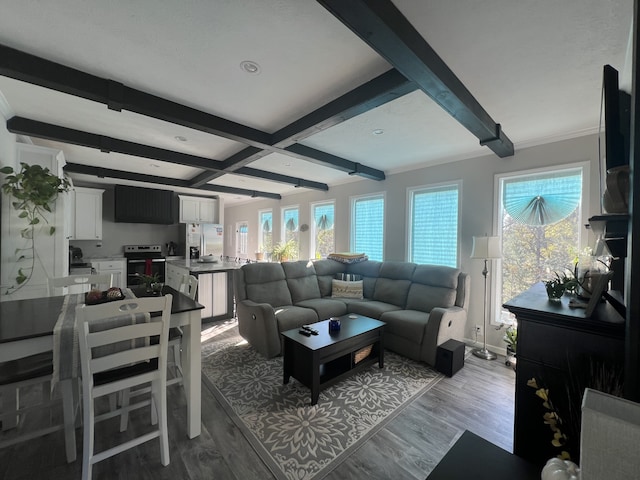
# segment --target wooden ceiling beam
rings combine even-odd
[[[479,139],[481,145],[486,145],[500,157],[506,157],[514,154],[513,144],[480,104],[453,72],[390,0],[316,0],[347,27],[398,70],[403,75],[413,82],[447,112]]]
[[[145,145],[87,132],[37,121],[21,117],[13,117],[7,121],[7,129],[12,133],[66,143],[100,150],[104,152],[112,152],[192,167],[223,174],[225,173],[221,161]],[[275,182],[288,184],[298,187],[302,185],[308,188],[324,191],[328,190],[328,185],[304,179],[262,171],[257,169],[240,169],[234,172],[239,175],[271,180]],[[203,185],[195,185],[191,181],[189,185],[192,189]]]
[[[314,149],[306,150],[306,155],[301,154],[302,149],[296,152],[287,148],[315,133],[322,131],[398,98],[416,90],[417,86],[401,74],[394,68],[384,73],[286,126],[273,134],[272,142],[274,147],[285,149],[299,158],[321,165],[341,170],[351,174],[358,171],[359,164],[339,157],[329,155]],[[241,151],[224,160],[226,172],[241,168],[273,152],[249,146]],[[225,173],[205,172],[191,180],[194,185],[200,185],[220,176]],[[367,170],[366,178],[382,181],[385,177],[384,172],[366,166]]]
[[[98,77],[0,44],[0,74],[12,78],[101,103],[116,111],[125,110],[208,133],[232,140],[267,151],[289,155],[288,150],[273,146],[272,135],[256,129],[129,87],[121,83]],[[303,158],[333,168],[333,159],[341,163],[350,161],[334,155],[320,155],[319,158]],[[228,159],[224,161],[228,172],[245,166],[248,162],[233,162]],[[296,154],[296,158],[302,158],[300,154]],[[197,182],[202,183],[201,177]]]
[[[81,164],[67,163],[64,167],[65,173],[73,173],[89,175],[99,177],[141,182],[151,184],[162,185],[183,188],[193,188],[188,181],[156,176],[117,170],[100,167],[95,167]],[[259,197],[280,200],[281,196],[277,193],[263,192],[220,185],[208,184],[198,188],[198,190],[248,196],[251,197]]]

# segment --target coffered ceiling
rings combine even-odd
[[[95,0],[3,2],[0,18],[0,109],[11,131],[36,144],[64,150],[68,172],[77,183],[122,184],[172,189],[182,193],[223,196],[227,205],[259,198],[279,198],[304,189],[324,190],[349,181],[382,181],[387,175],[428,165],[490,154],[507,160],[519,148],[598,131],[603,64],[611,64],[626,77],[633,0],[579,0],[520,2],[506,0],[234,0],[215,1],[139,0],[106,2]]]

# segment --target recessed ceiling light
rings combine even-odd
[[[247,73],[258,75],[261,71],[261,67],[257,63],[252,61],[246,60],[247,61],[242,61],[240,64],[240,68]]]
[[[182,136],[179,135],[174,137],[175,139],[181,142],[186,142],[187,140],[187,138],[183,136]]]
[[[380,129],[376,129],[372,131],[372,134],[375,135],[382,135],[384,132],[384,130]]]

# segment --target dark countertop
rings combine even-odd
[[[168,261],[167,263],[181,268],[188,269],[191,274],[201,274],[221,272],[228,272],[239,268],[244,264],[233,262],[219,261],[214,263],[200,262],[196,260],[184,259],[176,260]]]
[[[15,341],[43,336],[52,335],[54,327],[61,312],[64,296],[55,296],[0,302],[0,343]],[[188,311],[204,309],[203,305],[178,292],[165,284],[163,288],[163,294],[173,294],[172,313],[180,313]],[[132,287],[131,289],[137,297],[149,296],[144,287]]]

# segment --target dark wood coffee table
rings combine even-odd
[[[371,318],[358,315],[346,315],[339,318],[341,322],[341,330],[329,333],[329,320],[318,322],[311,325],[320,334],[307,337],[300,333],[298,328],[280,333],[284,338],[283,383],[287,384],[291,376],[311,389],[311,405],[317,404],[319,391],[377,362],[380,368],[384,367],[383,331],[385,323]],[[356,353],[371,345],[371,351],[367,357],[356,362]]]

